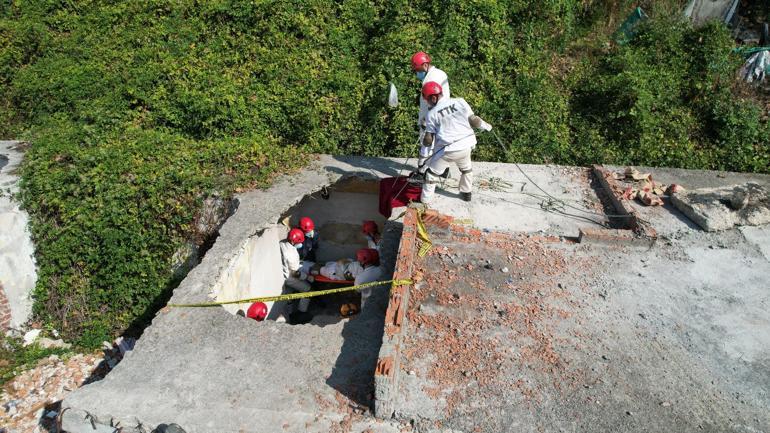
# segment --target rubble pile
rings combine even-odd
[[[100,380],[120,361],[125,353],[133,348],[134,339],[120,337],[114,343],[104,342],[102,351],[95,353],[66,356],[52,355],[39,361],[35,367],[23,372],[4,385],[0,399],[0,433],[15,433],[38,432],[59,433],[58,422],[60,414],[60,403],[68,393],[86,384]]]
[[[441,232],[435,229],[430,232],[435,246],[424,260],[417,262],[414,277],[416,283],[411,293],[408,321],[411,331],[402,354],[402,374],[424,379],[423,392],[435,401],[444,401],[447,416],[476,409],[464,405],[473,396],[483,396],[486,401],[493,401],[490,396],[509,396],[514,389],[525,404],[537,404],[544,393],[534,384],[502,372],[519,369],[535,371],[546,379],[538,383],[550,383],[556,390],[580,386],[581,381],[559,352],[561,347],[568,345],[575,349],[578,338],[566,340],[556,328],[570,325],[570,319],[581,304],[563,282],[571,271],[591,274],[592,258],[568,256],[562,239],[554,236],[512,235],[485,232],[453,226],[451,231]]]

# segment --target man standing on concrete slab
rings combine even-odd
[[[437,82],[442,86],[444,98],[451,98],[447,74],[436,67],[431,65],[431,58],[426,52],[420,51],[411,56],[411,66],[421,84],[421,89],[427,82]],[[425,123],[427,115],[429,111],[429,105],[422,95],[419,97],[419,112],[418,117],[419,137],[419,141],[422,145],[425,131]],[[432,150],[432,145],[421,146],[418,161],[418,171],[423,174],[426,168],[425,161],[431,154]]]
[[[460,195],[464,201],[471,201],[472,181],[472,172],[471,153],[476,145],[476,137],[473,128],[479,128],[488,132],[493,128],[486,122],[474,114],[471,108],[463,98],[442,98],[442,86],[435,82],[429,82],[423,85],[422,94],[431,108],[426,119],[426,127],[423,145],[434,144],[434,153],[426,162],[427,168],[420,201],[427,204],[432,200],[438,180],[448,169],[450,163],[455,163],[461,173],[459,185]]]
[[[300,292],[306,292],[310,290],[311,286],[308,281],[308,276],[306,272],[302,271],[302,265],[298,251],[303,246],[305,239],[304,235],[301,229],[294,228],[290,230],[285,240],[280,241],[280,249],[282,257],[283,269],[283,273],[285,280],[285,285],[290,288]],[[310,298],[304,298],[299,300],[298,309],[300,313],[307,313],[310,302]]]
[[[377,281],[381,278],[383,273],[382,269],[379,265],[379,254],[376,249],[369,248],[365,249],[359,249],[356,254],[356,259],[364,269],[363,271],[356,276],[354,284],[359,285]],[[361,310],[363,310],[364,304],[371,294],[373,288],[368,288],[360,289],[361,297]]]

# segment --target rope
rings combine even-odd
[[[593,216],[617,218],[632,218],[632,215],[623,215],[601,214],[583,209],[569,204],[565,201],[554,196],[549,193],[541,187],[522,169],[518,163],[514,162],[513,163],[516,167],[524,176],[524,177],[538,189],[548,196],[552,201],[560,203],[564,206]],[[491,130],[494,136],[506,154],[506,156],[510,154],[510,150],[507,148],[494,130]]]
[[[288,294],[272,296],[251,298],[237,300],[182,304],[168,304],[168,307],[174,307],[178,308],[183,307],[197,308],[198,307],[212,307],[231,304],[249,303],[256,302],[269,302],[300,299],[314,297],[337,293],[362,289],[391,283],[391,287],[395,286],[412,284],[412,280],[404,279],[402,280],[393,280],[379,281],[352,286],[340,288],[317,291],[292,293]]]

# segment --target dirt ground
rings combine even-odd
[[[506,431],[770,431],[770,350],[770,320],[765,313],[770,295],[766,284],[770,263],[736,230],[716,235],[694,232],[662,240],[651,250],[581,245],[561,238],[522,234],[502,234],[455,227],[451,230],[430,229],[434,247],[418,264],[408,315],[409,334],[403,353],[397,418],[413,420],[419,431],[501,432]]]

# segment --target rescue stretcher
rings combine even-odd
[[[326,277],[322,275],[318,275],[314,276],[314,282],[327,283],[335,284],[348,285],[352,285],[354,284],[354,280],[337,280]]]

